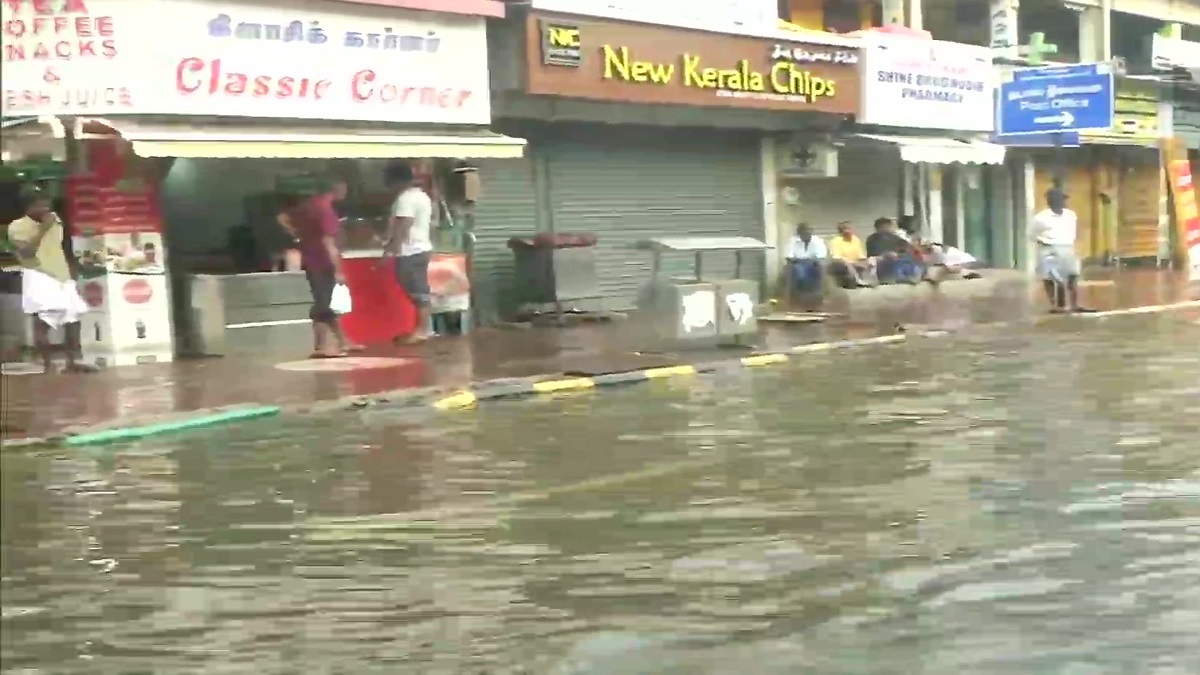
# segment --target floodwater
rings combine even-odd
[[[1200,423],[1200,326],[1194,313],[1095,320],[1071,319],[1018,329],[988,330],[863,351],[809,356],[792,365],[550,398],[488,404],[477,410],[422,417],[377,410],[304,420],[279,420],[114,448],[3,453],[2,665],[4,673],[587,674],[1167,674],[1200,673]]]

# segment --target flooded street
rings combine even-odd
[[[1200,326],[1196,311],[1109,319],[1064,319],[1037,326],[993,328],[890,347],[806,356],[786,365],[555,397],[489,403],[471,411],[415,415],[378,409],[313,418],[286,418],[103,449],[10,451],[2,455],[2,672],[26,675],[125,673],[539,675],[1006,673],[1071,675],[1200,673],[1200,441]]]

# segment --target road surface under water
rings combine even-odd
[[[421,417],[380,410],[300,420],[279,420],[114,448],[3,453],[3,668],[5,673],[603,674],[1200,673],[1200,442],[1200,326],[1194,313],[1094,320],[1064,319],[1035,327],[984,330],[898,346],[806,357],[791,365],[550,398],[487,404],[476,410]]]

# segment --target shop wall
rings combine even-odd
[[[850,221],[860,236],[865,238],[872,230],[872,221],[881,216],[898,217],[900,183],[903,175],[903,166],[897,149],[877,144],[850,142],[840,148],[838,176],[834,178],[810,178],[784,181],[781,185],[794,185],[800,192],[799,204],[792,206],[779,200],[778,215],[780,228],[793,229],[799,222],[808,222],[820,236],[833,236],[839,222]]]
[[[228,242],[229,230],[245,221],[243,201],[247,196],[273,188],[277,176],[295,165],[295,160],[237,160],[179,158],[174,162],[162,183],[161,196],[168,245],[173,256],[209,254],[223,252]]]
[[[545,228],[540,224],[537,191],[535,185],[535,163],[529,151],[522,159],[476,161],[483,193],[475,208],[475,244],[472,273],[473,298],[479,322],[486,325],[510,317],[517,308],[517,294],[514,285],[514,256],[506,244],[510,238],[538,232]]]

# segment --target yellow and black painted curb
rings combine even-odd
[[[806,354],[904,342],[907,335],[896,334],[867,338],[799,345],[787,351],[758,354],[738,358],[691,365],[679,365],[614,373],[590,377],[579,377],[525,381],[499,384],[483,383],[469,390],[460,391],[431,402],[432,407],[438,410],[450,410],[468,408],[484,401],[500,399],[509,399],[546,394],[587,390],[606,386],[630,384],[654,380],[695,375],[732,367],[759,367],[786,363],[796,356]]]

